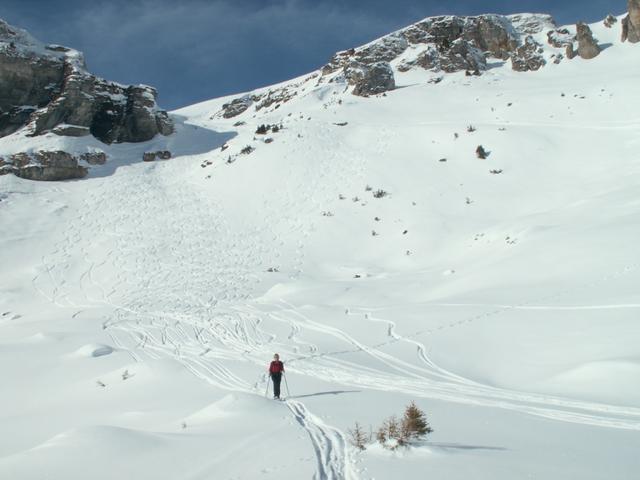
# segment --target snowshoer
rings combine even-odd
[[[274,394],[274,399],[280,399],[280,385],[284,371],[284,366],[283,362],[279,358],[279,354],[274,354],[274,360],[270,364],[269,369],[269,373],[271,378],[273,382]]]

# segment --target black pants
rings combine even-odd
[[[280,396],[280,387],[282,375],[280,372],[276,372],[278,373],[272,373],[271,376],[272,382],[273,380],[274,397],[279,398]]]

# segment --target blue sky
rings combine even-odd
[[[607,13],[619,14],[626,10],[626,0],[509,0],[448,0],[120,0],[102,1],[72,0],[1,0],[0,17],[12,24],[26,29],[43,42],[63,44],[84,51],[90,71],[106,78],[124,83],[146,83],[159,88],[161,106],[171,109],[216,97],[249,90],[281,81],[306,73],[323,65],[334,52],[359,45],[430,15],[535,12],[551,13],[561,25],[582,20],[592,22],[604,18]]]

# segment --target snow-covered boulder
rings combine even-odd
[[[89,133],[105,143],[146,141],[158,134],[169,135],[173,130],[173,124],[165,111],[159,109],[156,103],[157,92],[154,88],[142,85],[126,86],[104,80],[89,73],[86,69],[83,56],[79,51],[56,45],[44,45],[25,31],[11,26],[0,19],[0,136],[6,136],[28,125],[30,135],[38,135],[55,130],[56,134],[76,136]]]
[[[546,64],[543,54],[542,46],[531,36],[527,36],[522,46],[518,47],[515,52],[511,57],[512,69],[521,72],[534,71],[538,70]]]

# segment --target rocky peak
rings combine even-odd
[[[78,51],[58,45],[44,45],[24,30],[13,27],[0,19],[0,136],[5,136],[27,126],[30,135],[38,135],[51,131],[64,135],[71,131],[73,135],[91,134],[105,143],[146,141],[158,134],[168,135],[173,131],[172,123],[166,112],[159,109],[156,103],[157,91],[151,87],[141,85],[135,86],[126,86],[104,80],[89,73],[86,69],[83,55]]]
[[[477,16],[446,16],[430,17],[361,47],[336,53],[322,69],[323,76],[332,76],[339,72],[345,74],[356,67],[362,70],[369,65],[386,62],[399,72],[405,72],[416,68],[449,73],[465,70],[468,74],[479,74],[488,68],[487,59],[492,58],[505,61],[515,56],[514,69],[521,70],[536,70],[546,63],[542,57],[539,46],[530,36],[555,27],[555,23],[549,15],[524,14],[507,16],[489,14]],[[358,84],[348,82],[355,85],[354,94],[359,91]]]

